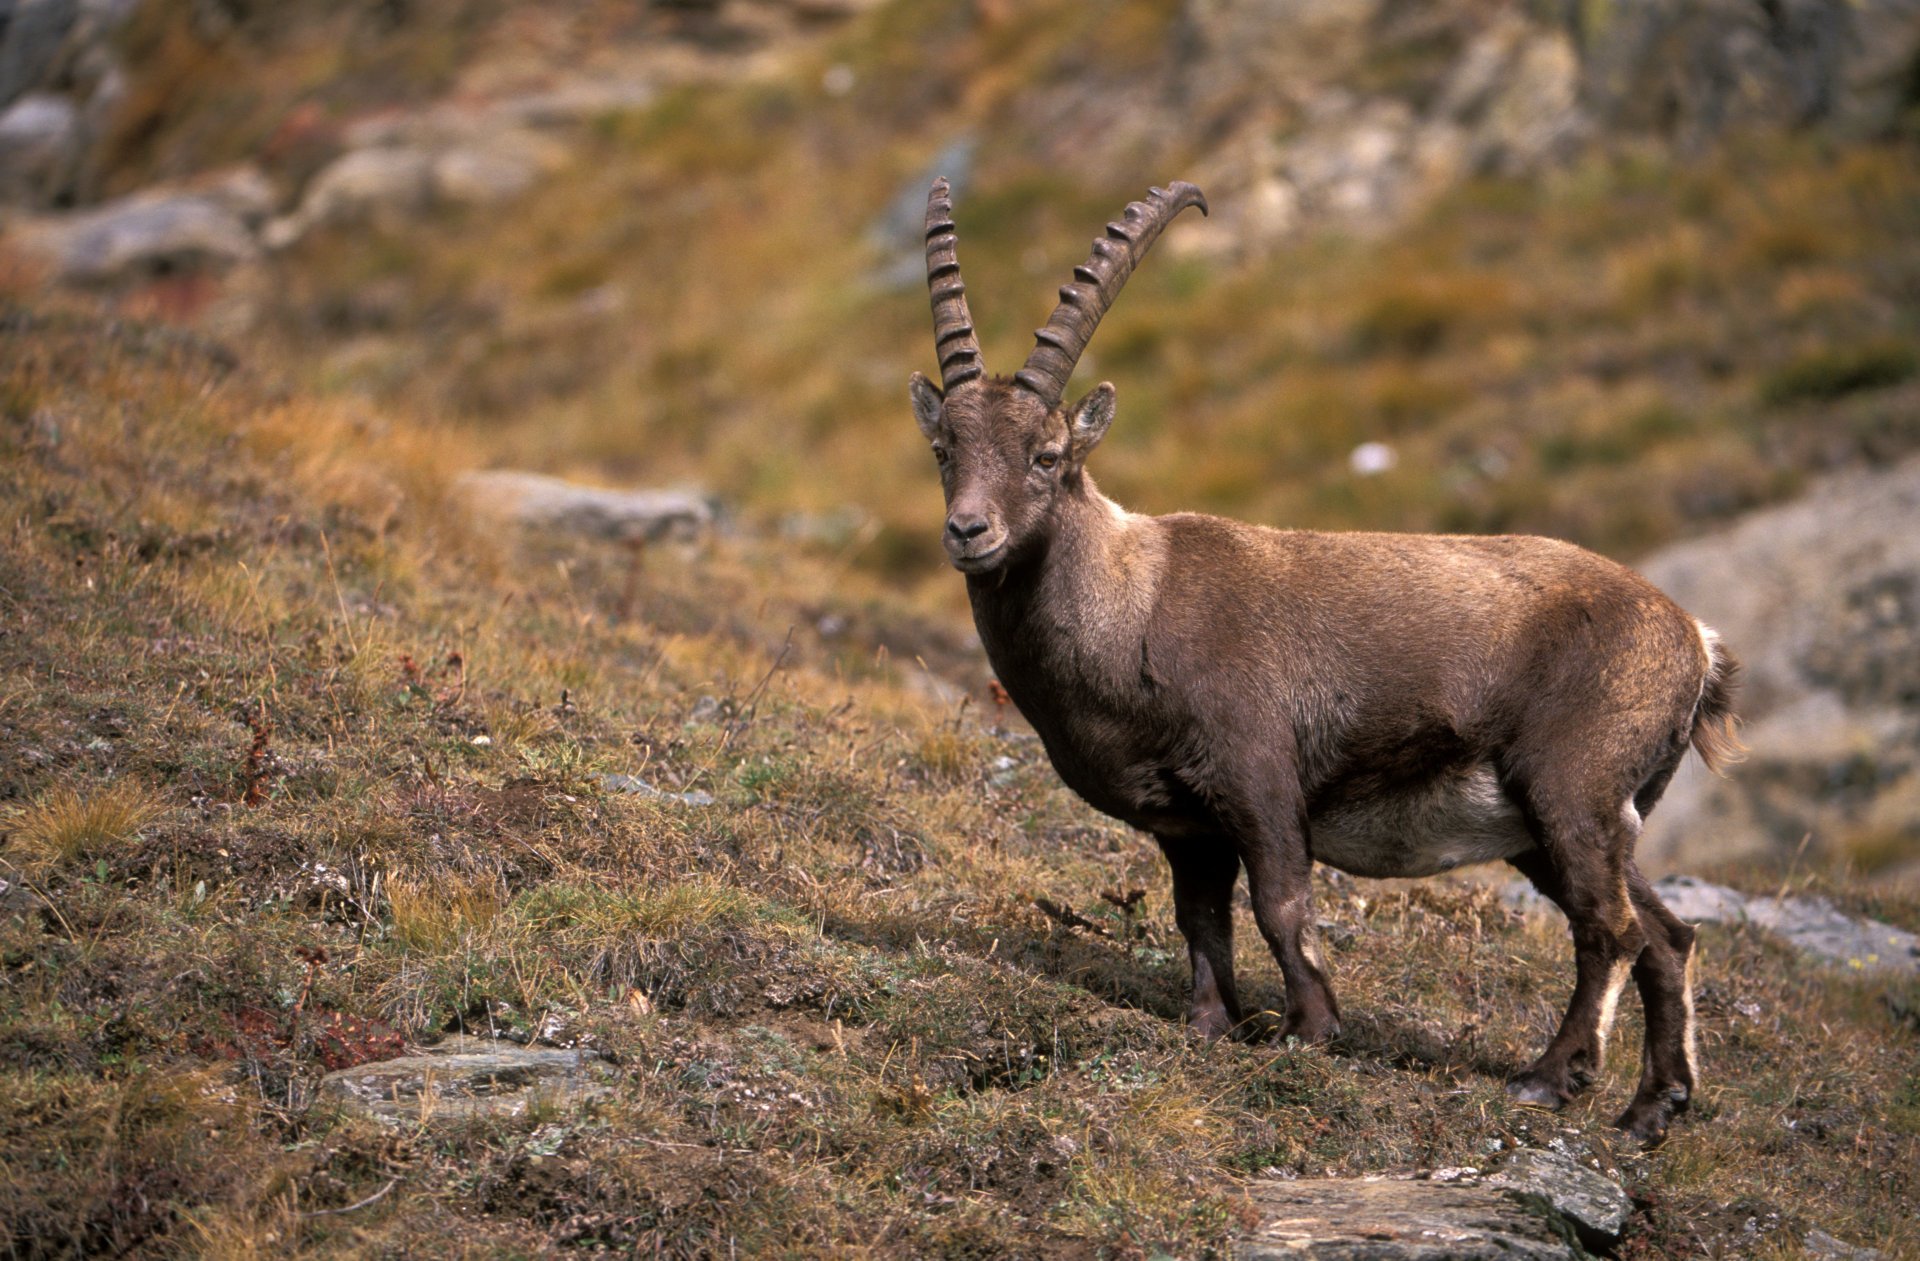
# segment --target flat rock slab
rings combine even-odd
[[[1672,912],[1688,923],[1751,924],[1782,939],[1816,962],[1857,971],[1920,971],[1920,935],[1877,921],[1848,916],[1822,897],[1810,895],[1774,896],[1748,894],[1692,876],[1674,874],[1655,883],[1656,891]],[[1552,906],[1523,880],[1504,885],[1501,896],[1520,910],[1539,910]]]
[[[613,1071],[604,1058],[592,1050],[531,1047],[494,1039],[455,1036],[417,1054],[332,1072],[323,1077],[318,1092],[355,1110],[389,1122],[425,1123],[488,1116],[517,1117],[533,1106],[576,1105],[610,1094]]]
[[[550,476],[518,471],[504,470],[472,473],[460,478],[459,486],[478,511],[510,519],[520,525],[618,541],[641,542],[696,538],[713,527],[718,516],[713,501],[698,492],[674,490],[614,490],[581,485]]]
[[[1311,1179],[1260,1184],[1252,1197],[1262,1216],[1262,1226],[1238,1242],[1233,1255],[1251,1261],[1309,1258],[1322,1261],[1568,1261],[1579,1255],[1546,1214],[1528,1209],[1518,1198],[1481,1185],[1382,1179],[1375,1180]]]
[[[1670,876],[1656,883],[1656,890],[1675,914],[1690,922],[1751,923],[1777,936],[1820,961],[1856,970],[1920,970],[1920,936],[1887,924],[1848,916],[1821,897],[1802,895],[1781,897],[1753,896],[1691,876]]]
[[[1235,1256],[1254,1259],[1311,1258],[1315,1261],[1564,1261],[1585,1256],[1582,1247],[1606,1249],[1619,1240],[1633,1206],[1625,1191],[1612,1180],[1557,1151],[1526,1149],[1509,1154],[1494,1170],[1450,1169],[1425,1176],[1263,1181],[1248,1189],[1261,1218],[1260,1226],[1236,1242]]]

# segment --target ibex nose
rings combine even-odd
[[[967,512],[950,514],[945,527],[949,534],[963,542],[973,539],[988,530],[989,524],[985,516],[978,513]]]

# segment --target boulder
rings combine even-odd
[[[203,174],[179,185],[179,191],[197,195],[224,208],[252,229],[259,229],[274,212],[278,202],[278,193],[272,181],[259,167],[251,164],[241,164]]]
[[[42,204],[57,185],[67,178],[78,160],[84,134],[78,107],[66,96],[53,93],[35,92],[24,95],[0,112],[0,202]]]
[[[1575,1227],[1584,1243],[1593,1248],[1606,1248],[1619,1239],[1632,1212],[1632,1200],[1620,1185],[1562,1152],[1548,1149],[1521,1149],[1513,1152],[1484,1180],[1482,1184],[1540,1198]]]
[[[432,169],[433,193],[438,200],[453,204],[493,205],[518,197],[566,162],[567,150],[555,141],[528,131],[509,131],[444,149],[435,156]]]
[[[255,259],[259,251],[243,220],[217,197],[192,193],[161,192],[140,194],[108,203],[90,211],[23,221],[9,234],[28,253],[47,263],[56,279],[72,283],[108,283],[195,270],[218,270]]]
[[[1877,921],[1847,915],[1824,898],[1813,895],[1752,895],[1690,875],[1670,875],[1654,883],[1657,893],[1672,912],[1690,923],[1751,924],[1781,939],[1817,963],[1866,972],[1920,972],[1920,935]],[[1512,881],[1502,888],[1503,899],[1521,911],[1542,911],[1551,905],[1525,881]]]
[[[403,146],[354,150],[342,155],[320,171],[310,183],[296,212],[267,226],[264,241],[272,249],[287,246],[318,225],[367,222],[396,226],[427,208],[433,196],[433,154],[419,148]]]
[[[1791,852],[1809,833],[1826,849],[1852,853],[1854,845],[1873,845],[1883,859],[1901,848],[1920,859],[1920,457],[1886,469],[1839,474],[1794,503],[1750,514],[1728,529],[1664,549],[1639,564],[1643,574],[1718,631],[1743,665],[1738,704],[1750,757],[1722,780],[1688,758],[1650,819],[1640,850],[1651,866],[1697,865],[1766,852]]]
[[[614,490],[586,486],[545,475],[509,470],[470,473],[459,480],[461,489],[478,512],[511,520],[522,526],[625,542],[648,542],[695,539],[715,526],[718,516],[714,502],[701,493],[684,490]]]
[[[458,1035],[413,1055],[370,1063],[326,1074],[319,1085],[319,1096],[380,1120],[395,1123],[430,1123],[485,1117],[518,1117],[534,1106],[579,1105],[611,1094],[612,1068],[599,1053],[591,1050],[524,1046],[500,1040]]]

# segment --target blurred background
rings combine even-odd
[[[596,485],[685,488],[718,505],[732,537],[817,556],[840,590],[903,597],[963,674],[975,669],[960,581],[940,562],[938,483],[904,402],[907,372],[933,367],[920,235],[929,178],[953,179],[964,263],[991,370],[1012,372],[1098,227],[1152,183],[1194,179],[1215,211],[1174,225],[1102,327],[1075,383],[1116,382],[1121,416],[1095,465],[1104,490],[1137,511],[1204,509],[1280,526],[1554,533],[1637,565],[1720,629],[1747,663],[1750,761],[1731,782],[1682,780],[1653,822],[1651,865],[1806,858],[1920,880],[1920,2],[1912,0],[355,0],[0,0],[0,297],[93,305],[205,339],[290,390],[353,401],[370,424],[451,434],[464,468],[529,470]]]

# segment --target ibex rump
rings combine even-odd
[[[1312,938],[1309,875],[1315,859],[1362,876],[1423,876],[1490,859],[1512,863],[1568,915],[1578,974],[1567,1014],[1545,1052],[1509,1086],[1520,1100],[1559,1107],[1597,1074],[1616,998],[1630,973],[1647,1012],[1643,1079],[1618,1125],[1655,1143],[1694,1091],[1690,973],[1694,932],[1663,905],[1632,859],[1640,826],[1690,745],[1713,766],[1734,752],[1730,702],[1735,664],[1712,633],[1629,569],[1569,544],[1540,538],[1324,533],[1271,529],[1203,515],[1134,516],[1101,495],[1083,465],[1114,419],[1115,390],[1104,382],[1069,407],[1061,400],[1076,360],[1134,265],[1181,208],[1206,205],[1198,189],[1178,183],[1128,207],[1076,273],[1026,365],[1012,379],[987,377],[960,277],[947,183],[936,181],[928,201],[927,256],[943,388],[913,374],[913,411],[940,464],[948,511],[943,545],[966,579],[977,627],[996,676],[1037,731],[1062,779],[1096,808],[1156,836],[1172,869],[1176,920],[1189,945],[1193,982],[1189,1022],[1214,1037],[1242,1021],[1233,975],[1231,892],[1244,866],[1256,922],[1280,964],[1288,998],[1283,1033],[1321,1041],[1339,1032],[1338,1011]]]

